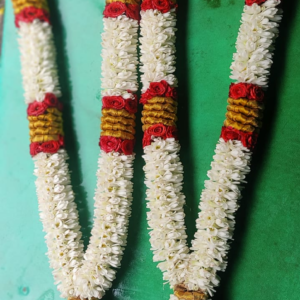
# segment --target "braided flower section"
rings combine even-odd
[[[61,95],[57,73],[56,56],[51,25],[49,19],[49,10],[46,0],[12,0],[14,6],[16,25],[18,27],[25,101],[28,105],[27,112],[30,131],[30,153],[34,159],[37,191],[41,219],[46,236],[46,241],[48,248],[48,256],[55,280],[62,297],[71,300],[101,299],[105,293],[111,286],[116,274],[116,268],[120,267],[127,236],[128,222],[131,212],[133,164],[134,156],[135,114],[137,110],[137,98],[134,94],[137,90],[137,33],[139,18],[139,0],[108,1],[104,11],[104,32],[102,36],[102,115],[100,145],[100,154],[98,162],[97,185],[94,198],[95,202],[94,223],[88,248],[84,254],[77,209],[71,184],[67,161],[68,157],[64,148],[63,118],[62,114],[63,106],[59,99]]]
[[[211,297],[219,283],[218,271],[225,271],[230,241],[233,236],[235,221],[235,213],[238,209],[245,178],[250,170],[250,161],[262,123],[265,93],[271,65],[275,39],[278,34],[278,28],[282,10],[278,8],[280,0],[246,0],[242,21],[236,45],[237,50],[231,67],[232,71],[231,78],[238,81],[230,85],[226,118],[211,166],[199,206],[200,213],[196,222],[197,231],[190,250],[187,246],[184,219],[184,211],[185,197],[182,192],[183,178],[183,168],[179,158],[180,145],[178,139],[176,124],[177,102],[175,67],[175,53],[176,11],[177,5],[169,0],[144,0],[141,6],[141,52],[143,92],[140,102],[143,104],[142,119],[144,134],[143,141],[147,192],[148,222],[150,229],[150,244],[154,253],[153,260],[159,262],[158,266],[163,273],[164,280],[168,281],[174,290],[173,300],[205,300]]]

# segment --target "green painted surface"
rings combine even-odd
[[[214,299],[221,300],[251,300],[256,299],[299,300],[300,288],[299,202],[300,195],[299,182],[300,110],[299,106],[300,92],[299,86],[300,50],[300,1],[288,0],[285,4],[285,16],[281,29],[270,86],[264,126],[253,162],[253,167],[237,219],[237,228],[227,271],[222,277],[221,285]],[[19,54],[11,4],[6,1],[3,52],[0,69],[0,201],[0,300],[59,300],[59,294],[56,290],[48,264],[42,229],[38,214],[33,172],[33,164],[28,151],[28,126],[21,82]],[[178,41],[178,69],[180,102],[179,121],[182,149],[181,153],[185,168],[185,181],[187,224],[190,237],[194,234],[198,201],[224,117],[229,81],[229,70],[243,5],[243,0],[185,0],[180,2]],[[65,126],[72,178],[80,212],[80,218],[86,242],[91,228],[97,156],[99,151],[97,143],[100,131],[99,122],[101,109],[100,98],[100,36],[102,29],[101,13],[104,7],[104,0],[51,0],[50,5],[58,55],[60,77],[63,94]],[[168,285],[163,285],[161,273],[153,262],[148,239],[142,166],[141,127],[139,123],[137,138],[134,189],[133,215],[130,223],[129,242],[122,266],[112,288],[104,299],[123,300],[167,300],[170,292]]]

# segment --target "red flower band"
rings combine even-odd
[[[124,140],[110,136],[101,136],[100,139],[99,145],[101,149],[107,153],[112,152],[112,151],[122,153],[126,155],[131,155],[133,152],[135,141],[136,140]]]
[[[59,149],[64,147],[64,137],[62,136],[60,136],[58,141],[50,141],[42,143],[34,142],[30,144],[30,152],[31,156],[34,156],[41,152],[45,153],[49,153],[53,154],[58,152]]]
[[[252,150],[254,149],[257,142],[258,134],[253,132],[244,132],[231,127],[227,127],[223,126],[222,128],[221,135],[220,137],[224,139],[227,143],[228,140],[238,140],[242,142],[243,146],[247,147],[248,149]]]
[[[253,84],[241,83],[231,83],[229,90],[229,97],[234,98],[232,99],[246,98],[250,100],[261,101],[264,99],[264,92],[261,87],[258,86]]]
[[[178,132],[176,127],[174,126],[166,126],[162,124],[155,124],[147,129],[144,133],[143,142],[143,147],[145,147],[151,144],[152,139],[153,135],[155,137],[160,137],[164,139],[171,138],[176,138],[174,139],[178,140]]]
[[[268,0],[245,0],[245,4],[249,6],[250,6],[256,3],[256,4],[260,5],[267,1]]]
[[[63,107],[62,102],[61,104],[55,95],[51,93],[47,93],[44,98],[43,102],[35,101],[29,104],[27,110],[28,117],[29,116],[36,116],[44,114],[49,107],[55,107],[61,111],[62,111]]]
[[[46,22],[50,24],[50,20],[49,13],[45,10],[40,8],[32,7],[26,7],[19,13],[15,15],[15,24],[18,29],[19,27],[19,22],[31,23],[32,22],[36,19]]]
[[[130,4],[126,4],[121,2],[113,2],[111,3],[106,5],[103,13],[104,17],[109,18],[116,18],[121,15],[126,14],[127,17],[138,21],[140,20],[139,5]]]
[[[117,109],[119,110],[124,108],[125,109],[130,113],[136,113],[137,111],[137,98],[135,94],[135,99],[124,99],[123,97],[119,96],[104,96],[102,99],[102,108],[112,108]]]
[[[178,5],[170,0],[144,0],[141,6],[141,10],[145,11],[151,9],[155,10],[155,9],[160,11],[162,13],[166,13],[170,11],[171,9],[176,8],[177,10]]]
[[[140,103],[145,104],[146,104],[148,100],[152,99],[154,97],[170,97],[174,99],[175,101],[177,98],[177,93],[176,89],[172,87],[164,80],[163,80],[159,82],[151,82],[149,87],[146,92],[142,94],[140,101]]]

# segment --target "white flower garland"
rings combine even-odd
[[[126,242],[128,222],[131,213],[133,164],[134,155],[126,155],[114,152],[107,153],[101,150],[98,163],[97,180],[97,188],[95,192],[95,201],[94,224],[90,241],[87,251],[83,254],[83,246],[78,218],[78,214],[71,185],[65,149],[55,154],[40,153],[34,156],[37,193],[39,202],[40,214],[46,236],[50,265],[53,269],[53,275],[63,298],[71,297],[78,297],[84,299],[102,298],[106,290],[110,288],[121,260]],[[117,18],[104,18],[103,46],[102,83],[103,95],[121,95],[130,101],[134,97],[131,92],[137,91],[137,37],[138,21],[130,19],[124,15]],[[26,103],[30,103],[36,100],[43,101],[46,93],[52,93],[60,97],[60,91],[58,84],[57,68],[55,62],[56,57],[53,40],[51,25],[37,19],[30,23],[20,22],[19,41]]]
[[[175,72],[175,65],[176,61],[175,52],[176,52],[175,43],[176,39],[175,34],[177,29],[175,28],[176,24],[176,17],[175,8],[170,11],[163,14],[156,10],[141,11],[141,20],[140,24],[141,30],[140,46],[141,52],[140,60],[142,64],[140,71],[142,72],[141,79],[143,86],[142,91],[144,92],[149,86],[150,82],[157,82],[164,80],[173,86],[177,86],[177,79],[173,73]]]
[[[56,53],[53,40],[53,35],[51,25],[37,19],[30,23],[20,22],[19,35],[19,43],[21,55],[21,60],[23,80],[23,85],[25,92],[24,97],[27,104],[34,102],[36,100],[42,102],[46,93],[54,93],[57,97],[61,96],[58,79],[56,61],[55,63]]]
[[[245,176],[250,170],[250,162],[252,153],[239,141],[230,141],[226,142],[221,138],[218,143],[215,152],[214,160],[208,173],[209,180],[205,181],[205,188],[201,194],[200,211],[197,221],[197,231],[190,250],[187,245],[185,231],[183,206],[185,202],[185,197],[182,193],[183,171],[179,156],[180,144],[173,138],[153,138],[151,145],[144,147],[145,171],[147,191],[147,206],[150,210],[147,214],[148,223],[150,228],[150,243],[154,254],[153,259],[163,273],[164,280],[168,281],[173,289],[182,283],[188,291],[200,291],[206,294],[202,299],[212,296],[219,283],[217,272],[225,270],[227,263],[227,255],[229,248],[229,242],[232,238],[235,222],[235,213],[239,206],[238,201],[241,197],[242,186],[245,182]],[[281,19],[281,9],[275,8],[280,4],[279,0],[268,0],[260,6],[256,4],[249,6],[245,5],[244,12],[236,46],[237,50],[231,67],[232,71],[231,78],[241,82],[252,83],[266,88],[274,49],[273,44],[278,32],[278,24]],[[174,75],[175,65],[175,34],[176,15],[174,10],[167,13],[162,13],[157,10],[150,9],[142,12],[141,29],[141,52],[143,92],[147,90],[151,82],[158,82],[165,79],[173,88],[178,83]],[[171,295],[172,300],[178,299],[175,295]]]
[[[102,82],[101,84],[103,96],[122,96],[126,99],[130,98],[130,94],[126,91],[136,92],[138,90],[137,75],[136,69],[138,64],[137,53],[137,40],[138,21],[129,18],[125,15],[122,15],[116,18],[103,18],[104,26],[104,31],[102,35]]]
[[[278,36],[279,23],[282,17],[281,13],[281,9],[276,8],[278,5],[278,0],[269,0],[260,6],[254,3],[252,6],[244,5],[244,12],[242,15],[242,23],[240,27],[236,45],[237,52],[232,56],[234,60],[231,66],[232,72],[232,76],[229,77],[240,82],[245,82],[259,85],[263,87],[267,87],[270,67],[271,69],[274,46],[273,48],[274,39]]]

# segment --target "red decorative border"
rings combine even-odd
[[[263,90],[260,86],[252,84],[244,83],[231,83],[231,84],[229,88],[229,97],[235,99],[246,98],[250,100],[261,101],[263,101],[265,95]]]
[[[140,21],[140,6],[138,5],[131,4],[127,4],[120,2],[112,2],[114,3],[107,4],[105,7],[103,14],[105,18],[116,18],[121,15],[125,15],[129,18],[139,21]]]
[[[34,156],[41,152],[45,153],[49,153],[53,154],[57,152],[59,149],[64,147],[64,138],[63,136],[59,136],[59,140],[57,141],[49,141],[41,143],[35,142],[31,143],[30,146],[30,152],[31,156]]]
[[[151,82],[149,87],[146,91],[146,92],[142,94],[140,101],[140,103],[145,104],[147,103],[147,101],[155,97],[170,97],[174,99],[175,101],[177,98],[177,92],[176,88],[171,87],[165,80],[163,80],[159,82]]]
[[[229,140],[238,140],[242,142],[243,146],[249,148],[247,149],[253,150],[255,147],[257,142],[258,134],[253,132],[244,132],[231,127],[222,126],[221,136],[219,137],[223,138],[226,142]]]
[[[171,138],[176,138],[174,139],[178,140],[178,131],[176,127],[174,126],[166,126],[162,124],[155,124],[150,127],[144,132],[143,141],[143,148],[151,144],[153,137],[160,137],[164,139]]]
[[[155,10],[155,9],[160,11],[162,13],[166,13],[170,11],[171,9],[176,8],[177,10],[178,5],[169,0],[144,0],[141,6],[141,10],[145,11],[151,9]]]
[[[99,145],[101,149],[107,153],[114,151],[117,152],[122,153],[126,155],[131,155],[133,152],[134,147],[135,143],[135,140],[124,140],[110,136],[101,136],[100,138]]]
[[[46,10],[38,8],[31,6],[32,7],[27,7],[25,8],[19,13],[15,15],[15,25],[18,29],[19,27],[19,22],[32,23],[35,19],[39,19],[41,21],[46,22],[50,24],[50,18],[49,14]]]
[[[30,116],[38,116],[44,114],[49,107],[55,107],[59,110],[62,111],[63,107],[63,104],[60,102],[59,101],[55,95],[51,93],[47,93],[45,96],[44,100],[42,102],[38,101],[35,101],[29,104],[27,110],[27,115]]]
[[[124,109],[128,111],[130,113],[136,113],[137,111],[137,96],[135,95],[133,96],[136,98],[132,99],[124,99],[123,97],[119,96],[104,96],[102,99],[102,108],[111,108],[119,110]]]
[[[245,4],[248,6],[253,6],[251,5],[256,4],[260,5],[267,1],[268,0],[245,0]]]

